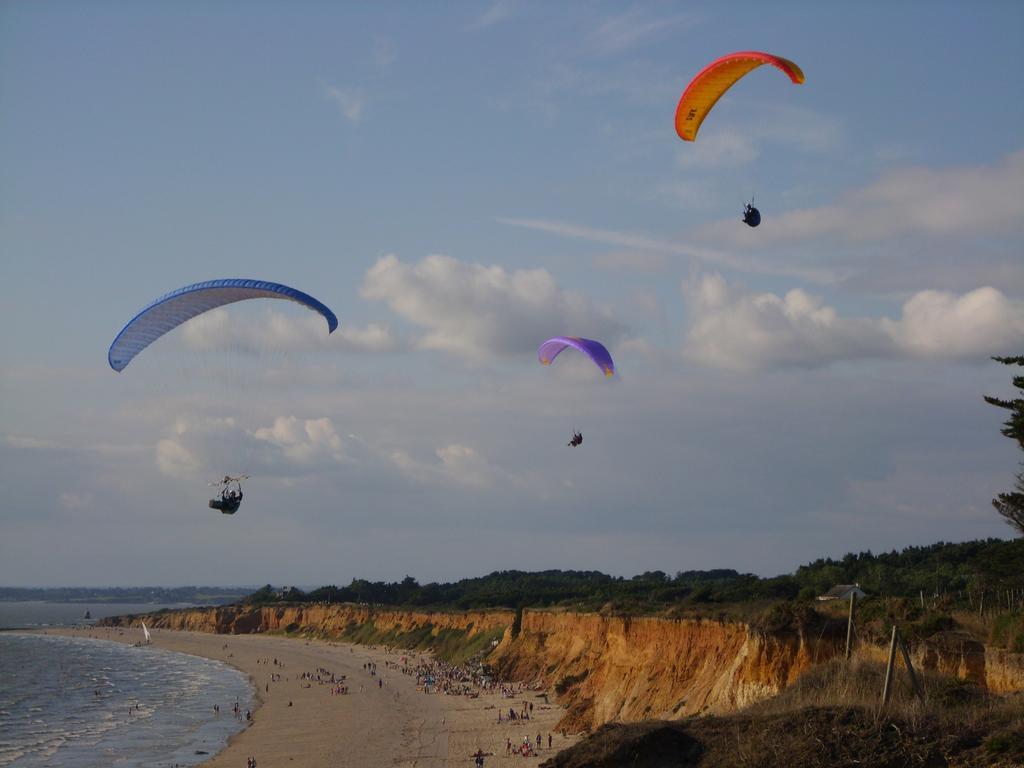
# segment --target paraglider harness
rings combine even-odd
[[[220,497],[209,500],[209,507],[220,511],[224,514],[234,514],[239,508],[243,498],[243,494],[240,483],[241,479],[248,479],[248,476],[242,475],[235,477],[225,475],[223,480],[211,484],[209,485],[221,487]],[[233,482],[238,490],[232,490],[230,486]]]
[[[576,432],[574,429],[573,435],[570,441],[567,445],[569,447],[577,447],[581,445],[583,441],[583,437],[581,432]]]
[[[761,221],[761,217],[757,208],[753,207],[752,203],[745,203],[744,207],[742,222],[751,227],[757,227]]]

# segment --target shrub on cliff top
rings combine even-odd
[[[278,596],[272,585],[268,584],[247,597],[245,602],[258,605],[272,603],[278,601]]]
[[[1015,653],[1024,653],[1024,614],[1005,614],[996,618],[993,624],[990,638],[993,645],[1005,648]]]
[[[834,623],[814,610],[812,606],[805,603],[793,602],[779,602],[772,605],[753,620],[750,625],[754,630],[766,633],[773,633],[785,631],[792,631],[801,632],[812,626],[824,628]]]
[[[926,611],[915,622],[901,625],[905,638],[909,640],[918,639],[926,639],[938,633],[955,629],[956,623],[949,614],[933,611]]]

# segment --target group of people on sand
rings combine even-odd
[[[247,768],[257,768],[257,762],[255,756],[251,756],[247,758]]]
[[[498,723],[502,723],[506,719],[510,722],[522,720],[529,720],[534,708],[534,704],[523,699],[521,708],[517,712],[515,708],[509,706],[506,716],[501,708],[498,708]]]
[[[528,736],[523,738],[523,742],[516,747],[510,738],[506,739],[506,756],[520,755],[524,757],[534,757],[542,750],[542,736],[539,732],[536,736],[535,744]],[[553,741],[551,732],[547,736],[548,749],[551,749]]]
[[[405,663],[400,669],[404,674],[415,677],[417,690],[427,693],[439,693],[476,698],[483,692],[494,690],[497,684],[491,676],[485,673],[484,668],[457,665],[434,659],[412,664]]]
[[[483,665],[469,666],[451,664],[437,659],[427,658],[419,660],[402,655],[400,659],[401,664],[389,660],[385,662],[387,667],[415,677],[417,690],[426,693],[438,693],[476,697],[482,692],[498,693],[504,698],[516,698],[527,690],[539,690],[540,686],[528,686],[524,683],[500,682]],[[543,747],[543,735],[538,732],[535,739],[526,736],[521,744],[515,745],[510,738],[506,738],[506,756],[536,757]],[[519,707],[498,708],[497,723],[530,721],[535,703],[521,698]],[[493,754],[479,750],[471,755],[477,767],[482,767],[486,756]],[[373,675],[376,671],[376,665],[372,663],[363,665]],[[547,734],[547,748],[552,749],[553,735]],[[544,703],[548,696],[543,695]]]

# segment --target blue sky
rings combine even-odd
[[[0,3],[0,318],[5,323],[0,370],[0,584],[343,582],[358,577],[452,579],[504,568],[596,568],[615,573],[728,566],[773,575],[821,555],[1010,534],[988,502],[1010,486],[1019,458],[981,394],[1010,394],[1009,371],[988,356],[1019,353],[1024,334],[1024,101],[1024,11],[1015,3],[873,5],[499,2],[431,4]],[[123,324],[155,296],[189,283],[224,276],[276,280],[312,293],[338,313],[342,328],[328,339],[315,316],[281,302],[255,302],[196,320],[145,352],[121,375],[106,367],[106,348]],[[750,74],[721,100],[692,145],[673,133],[674,106],[689,79],[717,55],[748,48],[792,58],[807,74],[801,87],[767,66]],[[604,339],[621,374],[609,383],[568,355],[549,370],[536,364],[536,345],[562,332]],[[243,510],[234,518],[210,517],[205,482],[230,470],[253,474]],[[754,231],[738,223],[740,205],[754,193],[765,222]],[[588,438],[578,452],[563,446],[573,426]]]

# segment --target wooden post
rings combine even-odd
[[[914,692],[918,699],[923,700],[923,691],[919,680],[914,670],[909,651],[902,637],[897,632],[896,637],[900,650],[907,668]]]
[[[925,608],[925,603],[923,595],[923,589],[919,590],[920,603],[922,610]]]
[[[850,601],[848,617],[848,624],[846,637],[845,658],[847,661],[850,659],[852,647],[852,637],[854,622],[855,610],[856,592],[851,592],[850,597]]]
[[[985,591],[983,590],[980,597],[979,612],[979,616],[983,616],[984,610],[984,605]]]
[[[897,642],[897,628],[894,624],[892,632],[892,637],[889,651],[884,684],[882,700],[882,708],[886,706],[890,697]]]

